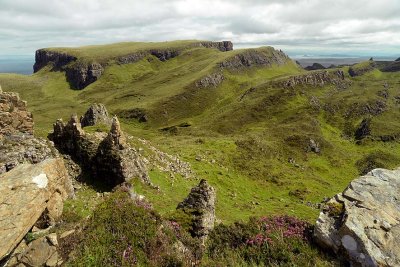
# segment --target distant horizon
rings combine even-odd
[[[121,0],[117,3],[107,0],[94,0],[80,1],[70,0],[58,1],[36,0],[0,0],[0,50],[3,55],[12,55],[31,54],[35,48],[62,46],[79,46],[121,42],[133,40],[144,42],[149,41],[157,42],[165,40],[230,40],[238,47],[254,47],[267,44],[283,51],[290,55],[299,54],[311,54],[315,55],[336,54],[367,56],[392,56],[400,53],[400,5],[398,0],[352,0],[269,0],[172,0],[168,1],[156,0],[141,1],[137,0]]]

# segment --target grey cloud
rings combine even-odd
[[[300,47],[304,50],[354,51],[367,50],[372,52],[385,49],[388,53],[395,53],[400,47],[400,7],[400,2],[396,0],[272,0],[172,0],[168,1],[158,0],[121,0],[117,2],[112,0],[67,0],[59,1],[37,0],[0,0],[0,54],[33,52],[37,48],[52,46],[71,46],[126,41],[158,41],[178,39],[209,39],[214,40],[229,39],[241,46],[273,45],[293,51]]]

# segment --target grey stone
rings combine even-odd
[[[344,255],[353,266],[400,266],[400,197],[400,169],[395,170],[375,169],[367,174],[356,179],[340,194],[329,200],[323,212],[321,212],[316,224],[314,235],[317,243],[324,247],[329,249],[336,253],[340,251],[346,251]],[[332,212],[332,210],[339,208],[343,206],[343,210],[339,212]]]

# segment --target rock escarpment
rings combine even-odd
[[[32,115],[27,109],[27,105],[26,101],[21,100],[17,93],[9,92],[3,92],[0,86],[0,135],[10,135],[19,132],[29,134],[33,134],[33,128],[34,124]]]
[[[290,88],[303,85],[306,86],[315,86],[313,87],[319,86],[321,87],[325,85],[331,84],[335,85],[339,87],[345,87],[346,83],[344,73],[342,70],[338,70],[334,71],[316,71],[302,75],[291,76],[291,77],[277,82],[277,85],[282,86],[286,88]]]
[[[337,195],[328,201],[324,210],[320,215],[315,228],[315,239],[322,246],[333,251],[339,255],[345,256],[348,261],[354,266],[400,266],[400,258],[400,169],[392,171],[383,169],[375,169],[366,175],[352,181],[348,187],[342,193]]]
[[[47,218],[53,223],[60,218],[63,208],[63,201],[67,198],[73,195],[73,188],[62,159],[49,159],[37,164],[23,164],[0,176],[0,219],[0,260],[7,256],[18,244],[41,216],[45,213]]]
[[[67,124],[58,119],[54,126],[54,132],[48,137],[54,141],[56,147],[64,154],[70,155],[75,162],[96,178],[113,187],[128,181],[133,178],[138,178],[146,183],[151,184],[147,172],[145,159],[141,157],[138,151],[127,143],[125,137],[120,128],[119,121],[115,116],[112,120],[111,127],[109,134],[101,133],[86,133],[76,115],[73,115]]]
[[[276,65],[280,66],[286,64],[290,59],[284,52],[276,50],[271,47],[268,47],[263,49],[265,50],[259,49],[250,49],[240,53],[220,63],[219,65],[221,69],[236,70],[248,67],[257,66],[271,66]]]
[[[193,221],[191,232],[193,236],[201,238],[206,238],[209,232],[213,229],[215,220],[215,209],[216,193],[214,188],[208,184],[204,179],[200,181],[199,185],[191,189],[191,191],[185,200],[178,204],[177,209],[180,209],[191,216]]]
[[[37,72],[44,67],[50,64],[53,71],[65,71],[67,80],[74,89],[83,89],[100,78],[104,72],[104,68],[108,65],[108,62],[97,62],[91,59],[89,60],[80,59],[73,55],[63,52],[58,52],[54,50],[46,49],[41,49],[36,51],[34,68],[34,72]],[[224,41],[222,42],[195,42],[188,46],[183,46],[180,48],[152,49],[142,51],[138,51],[130,54],[118,56],[119,57],[108,59],[110,60],[114,60],[120,64],[128,64],[137,62],[150,55],[154,56],[161,61],[165,61],[180,55],[183,50],[193,47],[215,48],[223,52],[233,50],[233,44],[229,41]]]

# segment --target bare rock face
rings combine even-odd
[[[75,64],[71,67],[66,68],[66,73],[68,81],[71,83],[74,88],[78,89],[82,89],[89,85],[90,84],[96,81],[100,78],[104,71],[104,69],[102,65],[96,62],[93,62],[89,64],[85,64],[79,63],[80,64]]]
[[[69,197],[73,196],[73,187],[62,159],[49,159],[37,164],[22,164],[7,173],[0,175],[0,219],[0,260],[7,256],[18,244],[41,216],[44,212],[48,215],[52,221],[57,221],[62,213],[63,201]]]
[[[33,128],[34,124],[32,115],[27,109],[27,103],[21,99],[17,93],[7,92],[2,92],[0,89],[0,135],[8,135],[21,132],[22,133],[33,134]]]
[[[392,171],[383,169],[375,169],[366,175],[352,181],[348,187],[342,193],[337,195],[327,202],[326,207],[317,220],[314,234],[316,242],[323,247],[331,250],[339,255],[343,256],[354,266],[400,266],[400,169]]]
[[[101,124],[110,125],[112,121],[106,108],[103,104],[98,104],[94,103],[96,104],[92,104],[80,120],[81,126],[84,127],[89,126],[93,126],[97,124]]]
[[[191,189],[191,191],[185,200],[178,204],[177,209],[182,209],[186,213],[191,215],[193,219],[193,223],[192,227],[191,232],[193,236],[201,238],[205,238],[212,229],[213,229],[215,220],[215,209],[216,193],[214,188],[208,184],[204,179],[200,181],[199,185]]]

